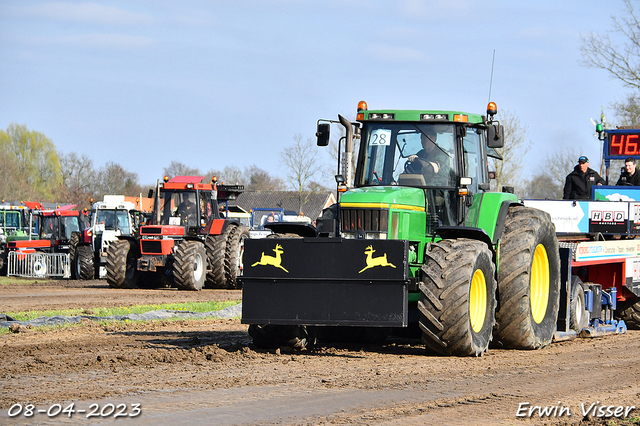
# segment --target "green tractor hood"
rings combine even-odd
[[[377,186],[373,187],[356,188],[344,193],[339,200],[342,207],[382,208],[402,210],[425,211],[425,195],[422,189],[417,188],[394,186]]]

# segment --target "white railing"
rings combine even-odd
[[[7,276],[31,277],[40,278],[55,277],[70,278],[70,261],[69,254],[65,253],[42,253],[38,252],[30,253],[26,253],[13,251],[8,253],[8,267]]]

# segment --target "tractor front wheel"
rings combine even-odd
[[[225,274],[226,286],[230,288],[238,288],[238,284],[236,278],[242,275],[243,271],[243,265],[244,243],[247,238],[250,238],[250,234],[248,230],[245,226],[240,225],[233,228],[228,237],[226,242],[225,267]]]
[[[198,291],[202,289],[205,281],[206,271],[207,257],[204,244],[198,241],[184,241],[177,246],[174,252],[173,275],[176,286],[181,289]]]
[[[618,302],[618,310],[616,310],[616,318],[619,319],[624,320],[625,324],[629,329],[640,330],[640,304],[637,300],[630,302]]]
[[[222,234],[220,235],[211,235],[207,236],[205,243],[207,257],[209,266],[207,272],[204,287],[207,288],[225,288],[225,259],[227,234]]]
[[[86,245],[81,245],[76,247],[75,254],[73,262],[74,274],[76,279],[89,280],[94,278],[94,259],[93,252],[90,246]]]
[[[107,280],[110,287],[115,288],[137,288],[138,284],[139,274],[137,270],[137,260],[139,257],[139,251],[135,242],[127,240],[118,240],[111,243],[108,249],[106,262]]]
[[[419,286],[421,295],[418,305],[420,313],[419,325],[422,332],[422,338],[430,350],[443,355],[470,356],[480,356],[487,350],[492,337],[492,333],[495,320],[496,294],[495,266],[492,260],[492,254],[487,245],[479,241],[467,239],[453,239],[431,244],[430,250],[425,253],[425,261],[421,269]]]
[[[505,223],[504,234],[500,244],[500,252],[498,282],[498,292],[499,308],[496,314],[496,329],[493,336],[500,347],[519,349],[538,349],[551,343],[556,327],[559,306],[560,286],[560,263],[558,243],[554,225],[549,214],[540,210],[519,206],[510,207]]]

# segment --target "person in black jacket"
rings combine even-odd
[[[591,199],[591,189],[593,185],[601,185],[605,183],[604,179],[595,171],[589,167],[589,160],[585,155],[578,158],[578,163],[570,174],[566,178],[563,194],[563,199],[583,200],[587,200]]]
[[[636,165],[635,161],[633,157],[629,157],[625,159],[625,171],[622,172],[620,178],[615,185],[640,186],[640,173],[636,169]]]

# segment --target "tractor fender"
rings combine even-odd
[[[201,230],[201,234],[208,235],[222,235],[226,233],[229,226],[233,225],[240,226],[241,224],[239,220],[235,218],[229,219],[214,219],[208,222],[206,226]]]
[[[138,244],[138,240],[135,236],[131,235],[117,235],[118,240],[125,240],[133,242],[134,244]]]
[[[451,239],[464,238],[478,240],[486,243],[490,250],[494,251],[494,247],[491,238],[484,229],[472,227],[456,226],[448,226],[446,227],[439,227],[435,230],[435,234],[439,236],[443,239]]]
[[[478,240],[486,243],[489,248],[492,252],[495,260],[497,254],[496,247],[503,235],[506,219],[511,206],[523,205],[520,202],[512,200],[506,200],[501,203],[495,218],[495,226],[493,230],[493,236],[490,236],[485,229],[477,227],[461,226],[455,226],[439,227],[435,230],[435,234],[440,236],[443,239],[447,239],[466,238]]]
[[[504,230],[506,220],[510,207],[515,206],[522,206],[523,204],[517,201],[507,200],[502,203],[500,207],[499,212],[497,216],[496,224],[493,239],[493,244],[497,244],[502,237]]]

